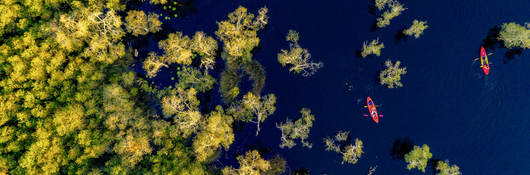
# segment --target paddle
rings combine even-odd
[[[489,56],[493,55],[493,53],[488,53],[488,57]],[[477,61],[481,58],[475,58],[474,61]]]

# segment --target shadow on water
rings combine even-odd
[[[439,161],[441,161],[441,159],[433,158],[429,160],[428,159],[427,166],[430,166],[431,170],[436,173],[437,169],[436,171],[436,166],[437,166]]]
[[[503,63],[504,62],[506,64],[510,61],[516,58],[516,56],[520,56],[522,54],[523,50],[524,49],[518,48],[516,49],[511,49],[507,51],[504,55]]]
[[[299,168],[295,170],[294,169],[293,175],[309,175],[310,173],[311,172],[307,169],[303,167],[301,167]]]
[[[496,26],[494,27],[489,29],[488,32],[487,36],[482,42],[482,46],[487,50],[494,50],[498,47],[503,45],[500,44],[502,44],[497,38],[499,34],[500,30],[500,27]]]
[[[395,44],[399,44],[400,42],[405,41],[407,40],[407,36],[402,32],[407,28],[403,27],[399,30],[398,31],[394,37],[395,43]]]
[[[375,4],[371,4],[368,6],[369,12],[370,14],[375,15],[376,13],[376,8]]]
[[[394,141],[390,154],[393,160],[400,160],[404,159],[404,155],[408,153],[412,150],[414,145],[412,141],[408,138],[401,138]]]

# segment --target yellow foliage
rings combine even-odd
[[[164,49],[165,53],[164,57],[164,61],[168,63],[169,64],[176,63],[184,65],[190,65],[192,62],[192,58],[193,54],[191,49],[189,48],[190,46],[191,40],[188,36],[184,35],[180,32],[176,32],[168,35],[168,39],[160,41],[159,43],[159,47],[163,49]]]
[[[215,111],[212,112],[207,120],[206,124],[196,137],[193,143],[193,147],[196,154],[197,159],[200,161],[205,161],[213,155],[222,146],[227,151],[234,140],[234,136],[231,125],[233,121],[232,116],[225,114],[221,106],[217,106]]]

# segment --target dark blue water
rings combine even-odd
[[[496,53],[490,57],[491,69],[489,77],[484,76],[479,67],[479,63],[473,63],[473,58],[478,57],[480,46],[488,36],[488,32],[503,23],[513,21],[522,24],[530,19],[530,1],[524,0],[497,1],[491,0],[401,1],[407,9],[403,14],[392,20],[389,27],[375,31],[371,28],[380,12],[370,11],[371,0],[318,1],[314,0],[285,1],[259,0],[198,0],[192,2],[192,6],[181,18],[166,23],[167,32],[182,31],[190,36],[198,29],[212,36],[217,29],[216,21],[225,20],[228,14],[242,4],[254,13],[263,5],[269,8],[270,23],[260,34],[261,42],[253,57],[265,67],[267,78],[264,93],[275,93],[278,98],[276,113],[266,120],[258,137],[254,137],[255,125],[246,125],[236,133],[236,139],[230,150],[224,153],[217,165],[232,165],[236,162],[234,154],[243,154],[248,148],[260,148],[266,151],[265,158],[279,153],[286,159],[291,170],[304,167],[314,174],[366,174],[370,166],[378,166],[376,174],[423,174],[416,170],[408,171],[403,160],[396,159],[391,155],[399,140],[414,145],[429,144],[434,158],[449,161],[460,166],[462,174],[505,174],[509,175],[530,174],[530,52],[526,51],[512,56],[505,54],[507,50],[494,44],[487,51]],[[312,77],[306,78],[290,73],[277,62],[277,53],[289,45],[284,39],[289,28],[300,32],[300,44],[311,52],[314,60],[323,61],[325,66]],[[292,149],[279,149],[280,135],[275,123],[298,117],[301,107],[311,108],[316,117],[309,139],[313,144],[313,149],[303,148],[299,145]],[[358,163],[341,165],[341,156],[333,152],[325,152],[322,138],[339,130],[348,130],[353,138],[357,137],[364,142],[364,153]],[[377,78],[386,59],[401,60],[408,71],[403,80],[404,88],[388,89],[378,84]],[[386,45],[380,57],[361,59],[356,55],[364,40],[378,38]],[[400,30],[411,25],[414,19],[427,20],[429,27],[419,39],[396,39]],[[362,116],[366,111],[363,107],[367,95],[372,97],[376,104],[383,105],[378,109],[384,116],[377,125],[370,119]],[[353,84],[352,92],[345,86],[346,82]],[[429,167],[427,174],[435,173]]]

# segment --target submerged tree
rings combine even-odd
[[[449,163],[449,161],[445,160],[447,161],[438,161],[436,166],[436,170],[438,171],[437,175],[461,175],[462,173],[460,171],[458,166],[456,165],[452,165],[452,167]]]
[[[293,65],[289,70],[290,72],[293,71],[296,73],[301,73],[305,77],[313,75],[317,70],[323,66],[322,62],[315,63],[310,61],[311,55],[308,50],[303,48],[298,44],[299,37],[298,32],[293,30],[289,30],[286,40],[290,43],[290,49],[289,51],[282,49],[278,56],[278,62],[284,67],[287,65]]]
[[[292,148],[297,144],[293,141],[296,139],[301,139],[301,142],[304,147],[312,148],[312,144],[305,140],[307,139],[315,117],[311,114],[311,110],[307,108],[302,108],[300,112],[303,115],[293,123],[288,117],[285,123],[276,124],[276,127],[280,129],[282,133],[281,139],[282,143],[280,144],[280,148],[285,148],[283,147]]]
[[[401,63],[400,61],[396,61],[394,65],[390,60],[386,60],[385,63],[386,69],[381,72],[380,75],[380,83],[388,88],[402,87],[404,85],[400,82],[401,80],[401,75],[407,74],[406,73],[406,68],[404,67],[400,67]]]
[[[287,162],[281,157],[278,155],[275,156],[275,157],[269,160],[270,167],[269,170],[268,170],[261,174],[266,175],[279,175],[283,174],[286,170],[287,166]]]
[[[405,155],[405,160],[408,164],[406,169],[412,170],[410,169],[416,168],[424,173],[427,166],[427,163],[430,158],[432,158],[432,154],[430,153],[430,149],[428,145],[425,144],[420,147],[421,146],[414,146],[413,150],[406,154]]]
[[[177,72],[178,78],[178,83],[174,86],[186,89],[189,87],[191,87],[195,89],[200,92],[205,92],[211,90],[216,82],[215,78],[214,78],[205,72],[202,72],[196,68],[190,67],[183,67],[182,70],[181,70]]]
[[[136,36],[141,35],[145,35],[149,33],[155,33],[161,30],[162,21],[161,23],[159,20],[159,16],[158,14],[150,13],[147,15],[142,11],[135,10],[131,10],[127,12],[125,27],[126,28],[128,32],[132,33],[132,35]]]
[[[228,15],[228,20],[218,22],[218,26],[219,28],[216,34],[224,44],[224,51],[228,53],[232,57],[228,57],[230,62],[231,61],[242,59],[244,61],[251,61],[251,52],[259,43],[259,39],[257,35],[257,31],[265,27],[268,22],[268,18],[267,14],[268,10],[265,6],[258,11],[258,15],[256,18],[253,13],[248,13],[246,7],[239,6],[236,10]]]
[[[387,26],[390,24],[390,20],[400,15],[406,8],[404,8],[402,4],[401,4],[397,1],[390,1],[392,2],[388,2],[387,4],[390,9],[384,12],[381,17],[377,18],[377,27],[382,28]]]
[[[343,156],[343,159],[342,164],[347,163],[356,164],[361,156],[363,152],[362,150],[363,148],[363,142],[357,138],[355,139],[355,143],[353,146],[352,144],[346,145],[348,143],[344,143],[348,140],[349,135],[348,137],[349,132],[340,131],[335,135],[334,139],[328,137],[324,138],[324,142],[326,146],[326,151],[333,151],[339,153]],[[339,143],[334,143],[337,142]]]
[[[428,28],[428,25],[425,24],[427,23],[426,21],[422,21],[414,20],[412,26],[409,28],[403,31],[404,34],[410,36],[412,36],[413,35],[416,39],[420,37],[424,30]]]
[[[146,72],[147,77],[155,77],[162,67],[168,67],[168,65],[164,63],[156,53],[152,52],[151,52],[147,55],[149,55],[146,59],[143,64],[143,68]]]
[[[258,124],[257,125],[256,136],[259,134],[260,128],[260,123],[262,123],[267,117],[271,115],[275,112],[276,108],[275,109],[276,98],[274,94],[269,94],[263,97],[252,94],[254,93],[248,92],[243,98],[242,102],[242,106],[247,113],[248,111],[248,117],[244,118],[242,118],[242,121],[254,123]]]
[[[192,39],[190,47],[194,52],[201,56],[201,60],[200,67],[205,69],[206,70],[213,69],[213,68],[215,64],[215,57],[217,53],[218,46],[217,42],[214,38],[210,36],[205,36],[207,35],[203,32],[199,31],[200,32],[196,32]]]
[[[504,23],[499,34],[498,40],[502,40],[504,42],[504,46],[509,49],[515,48],[518,47],[524,49],[530,49],[530,24],[526,24],[528,25],[526,27],[513,22],[509,22],[511,23]]]
[[[363,47],[361,52],[361,56],[364,58],[369,55],[372,54],[377,55],[375,56],[380,56],[381,52],[381,49],[385,48],[383,43],[379,43],[379,39],[378,38],[374,40],[372,40],[368,45],[366,41],[363,43]]]
[[[391,0],[375,0],[375,8],[376,6],[378,10],[383,10],[387,4],[391,3],[393,1]]]
[[[240,168],[236,169],[230,166],[223,168],[222,173],[224,175],[258,175],[263,174],[269,170],[271,165],[270,166],[270,162],[262,158],[258,151],[254,150],[250,151],[249,151],[243,156],[238,156],[237,159],[239,163],[239,167]]]
[[[205,124],[195,138],[193,144],[193,148],[197,156],[196,155],[197,160],[201,161],[205,161],[212,157],[222,146],[227,151],[234,140],[234,135],[232,129],[232,124],[233,120],[232,116],[225,114],[225,113],[221,106],[217,106],[215,111],[211,112]]]

